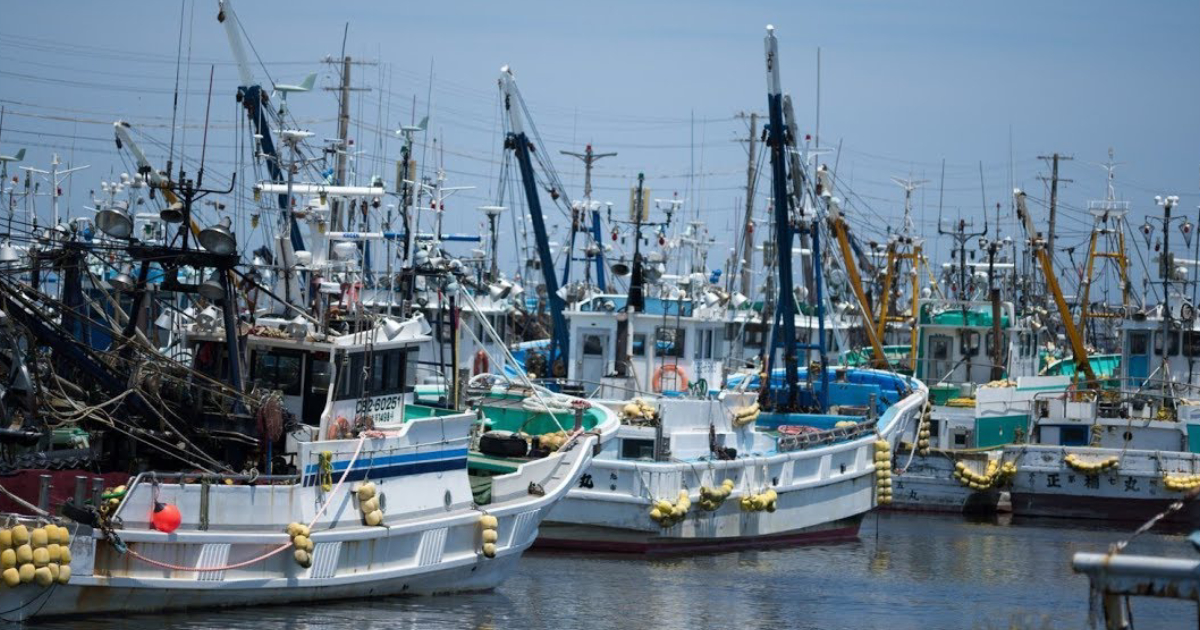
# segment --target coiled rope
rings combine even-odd
[[[127,553],[137,559],[157,567],[179,571],[212,572],[237,569],[251,565],[267,559],[280,553],[292,547],[294,542],[290,541],[270,551],[256,557],[237,563],[213,567],[190,567],[168,563],[146,557],[131,549],[127,549]],[[369,434],[364,433],[360,438],[355,451],[346,468],[337,482],[332,494],[336,495],[358,458]],[[310,529],[323,515],[332,501],[326,501],[321,507],[308,525]]]

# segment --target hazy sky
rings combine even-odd
[[[944,216],[975,216],[981,209],[979,162],[983,163],[985,203],[1008,214],[1010,177],[1037,199],[1047,196],[1037,176],[1049,170],[1036,156],[1056,151],[1076,157],[1064,165],[1062,243],[1083,241],[1087,231],[1086,200],[1103,197],[1107,150],[1116,149],[1118,195],[1133,202],[1135,226],[1160,192],[1180,195],[1184,211],[1195,215],[1200,185],[1200,36],[1200,2],[1175,2],[716,2],[242,2],[236,6],[257,55],[275,81],[297,83],[309,72],[320,72],[318,87],[334,85],[338,75],[320,59],[340,52],[343,28],[349,22],[348,54],[381,64],[355,67],[355,84],[373,88],[355,96],[353,135],[364,153],[356,166],[361,178],[377,172],[391,180],[399,143],[378,141],[372,129],[410,121],[414,94],[421,117],[429,106],[432,134],[442,141],[450,185],[474,185],[448,203],[447,226],[475,231],[480,219],[474,207],[493,201],[500,154],[496,78],[500,65],[511,64],[549,150],[573,197],[582,195],[578,165],[557,153],[592,142],[598,151],[620,152],[596,167],[596,198],[614,201],[623,215],[634,176],[644,171],[655,198],[678,192],[721,244],[710,255],[724,258],[745,182],[745,124],[736,113],[766,110],[762,27],[777,26],[785,90],[794,97],[804,134],[814,131],[817,46],[822,55],[821,142],[843,150],[829,157],[852,192],[850,214],[862,235],[878,237],[886,224],[898,225],[903,192],[888,178],[908,175],[933,181],[918,193],[917,224],[931,233],[937,225],[940,161],[946,160]],[[46,168],[53,150],[72,163],[93,165],[70,181],[70,211],[79,214],[99,180],[126,169],[111,140],[111,121],[121,116],[155,141],[168,142],[181,7],[178,1],[140,2],[10,2],[0,29],[0,101],[8,110],[0,139],[0,154],[28,148],[25,164]],[[209,172],[232,171],[242,116],[233,100],[237,76],[213,0],[184,5],[185,98],[188,152],[197,158],[209,67],[216,63]],[[320,139],[334,136],[335,93],[320,90],[290,97],[291,112]],[[151,156],[165,162],[165,148],[148,146]],[[759,212],[768,186],[760,182]],[[425,102],[433,70],[431,107]]]

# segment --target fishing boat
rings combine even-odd
[[[1050,260],[1039,250],[1052,295],[1059,304],[1063,327],[1072,348],[1073,376],[1040,377],[1035,381],[1019,378],[1015,388],[995,389],[976,403],[979,416],[997,418],[996,431],[1003,445],[1002,458],[1015,466],[1017,473],[1009,476],[1012,508],[1015,515],[1121,520],[1149,518],[1200,484],[1200,409],[1192,401],[1198,397],[1191,379],[1191,353],[1182,346],[1196,338],[1187,300],[1179,289],[1180,280],[1173,269],[1163,278],[1164,302],[1147,313],[1133,311],[1119,320],[1122,378],[1111,378],[1097,372],[1082,341],[1081,328],[1070,314],[1049,271]],[[1193,522],[1200,514],[1191,506],[1171,517],[1179,523]],[[1175,197],[1163,199],[1164,224],[1169,225]],[[1169,251],[1169,236],[1163,246]]]
[[[791,247],[780,247],[778,264],[780,325],[773,328],[768,362],[780,355],[785,365],[779,377],[753,385],[751,374],[727,382],[724,388],[684,386],[686,364],[705,381],[707,363],[721,358],[712,349],[723,328],[721,316],[704,317],[704,307],[719,309],[720,300],[702,278],[689,278],[690,299],[654,301],[643,293],[640,257],[634,256],[633,283],[629,296],[595,297],[590,304],[621,313],[616,330],[606,334],[599,318],[572,313],[572,333],[580,336],[578,359],[581,369],[612,339],[628,378],[659,361],[651,386],[658,396],[630,401],[628,396],[603,403],[622,413],[623,423],[615,440],[603,448],[587,473],[545,524],[539,546],[641,553],[717,550],[768,544],[843,540],[855,537],[864,513],[891,498],[891,448],[902,427],[916,422],[928,392],[917,380],[884,370],[828,367],[822,281],[818,277],[812,310],[817,324],[813,338],[801,343],[796,336],[797,309],[792,286]],[[766,40],[774,191],[776,200],[776,242],[791,243],[796,237],[791,218],[793,199],[787,188],[789,162],[785,150],[784,99],[779,85],[777,41],[770,26]],[[821,223],[815,214],[798,221],[812,242],[814,260],[820,260]],[[794,208],[803,208],[812,189],[800,183]],[[811,366],[798,366],[797,354],[810,351],[817,358]],[[658,325],[658,332],[638,327],[639,315]],[[520,155],[523,139],[510,141]],[[644,362],[635,362],[640,340]],[[792,176],[802,182],[807,174],[797,170]],[[599,363],[592,374],[605,378]],[[502,89],[512,88],[502,76]],[[678,305],[688,310],[667,312]]]
[[[12,618],[226,606],[396,594],[432,593],[493,588],[514,570],[519,555],[534,542],[541,520],[580,478],[598,448],[616,431],[616,414],[595,405],[532,388],[482,389],[466,404],[465,383],[431,402],[418,400],[419,345],[438,342],[420,313],[408,318],[321,318],[324,328],[304,318],[259,317],[240,342],[230,342],[234,302],[222,298],[195,315],[184,331],[194,379],[238,383],[243,360],[249,367],[253,409],[239,412],[235,395],[234,420],[257,424],[262,437],[239,448],[254,463],[247,474],[186,469],[144,471],[118,487],[62,508],[65,518],[28,505],[39,517],[12,517],[0,543],[12,540],[19,567],[6,567],[0,606]],[[233,237],[201,239],[209,251],[175,252],[178,259],[213,265],[223,286]],[[227,423],[203,428],[221,434],[238,425]],[[156,259],[171,269],[167,250],[156,250]],[[528,449],[529,436],[536,437],[537,451]],[[522,400],[547,400],[532,408]]]

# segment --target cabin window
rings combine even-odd
[[[406,358],[403,367],[404,367],[402,380],[405,392],[413,392],[416,388],[418,356],[419,352],[417,348],[413,347],[405,350]]]
[[[374,352],[370,354],[371,360],[371,365],[370,372],[367,379],[367,388],[366,393],[371,394],[383,393],[385,386],[385,378],[389,369],[388,360],[388,352]]]
[[[633,334],[632,351],[633,356],[640,357],[646,356],[646,334],[643,333]]]
[[[765,332],[765,327],[760,324],[750,323],[745,326],[744,333],[744,345],[747,347],[760,348],[764,346]]]
[[[698,331],[698,339],[695,345],[694,355],[696,360],[705,359],[709,359],[713,358],[713,344],[714,330]]]
[[[621,459],[644,460],[648,460],[652,461],[654,458],[654,439],[637,439],[623,438],[621,441]]]
[[[361,395],[366,396],[378,396],[402,393],[413,390],[415,383],[415,370],[409,369],[409,362],[415,360],[414,350],[402,348],[376,351],[371,354],[371,372],[368,378],[368,387]]]
[[[656,334],[655,355],[659,357],[677,358],[681,358],[685,356],[685,351],[686,341],[684,329],[669,327],[657,327]]]
[[[1193,357],[1200,355],[1200,332],[1190,331],[1183,332],[1184,338],[1183,350],[1184,356]]]
[[[1060,445],[1065,446],[1087,446],[1089,443],[1089,427],[1083,426],[1064,426],[1060,428]]]
[[[435,325],[436,331],[441,342],[449,344],[454,342],[454,328],[449,320],[449,316],[443,312],[441,320],[435,320]]]
[[[507,320],[504,315],[494,315],[489,318],[497,335],[501,341],[506,340],[506,326]]]
[[[1132,332],[1129,337],[1129,353],[1132,355],[1144,355],[1148,353],[1149,337],[1148,333],[1141,331],[1136,332]]]
[[[1175,356],[1179,356],[1180,344],[1179,335],[1174,332],[1169,333],[1168,354]],[[1156,354],[1161,354],[1163,351],[1163,333],[1157,331],[1154,335],[1154,349]]]
[[[934,335],[930,337],[930,355],[933,360],[949,360],[951,351],[951,340],[949,336],[943,335]]]
[[[342,355],[338,362],[338,370],[336,376],[338,384],[336,396],[337,400],[355,399],[361,396],[362,386],[363,355],[358,353],[353,355]]]
[[[309,365],[309,381],[308,386],[311,392],[320,396],[323,400],[330,386],[331,366],[330,361],[315,359],[311,359]]]
[[[255,387],[272,390],[277,390],[288,396],[297,396],[301,394],[301,354],[294,352],[272,351],[259,350],[253,353],[251,372],[251,378]]]
[[[583,354],[590,356],[603,356],[604,352],[604,349],[601,337],[597,335],[584,334],[583,337]]]
[[[963,355],[971,356],[975,356],[979,354],[980,340],[980,332],[967,330],[961,332],[961,350]]]

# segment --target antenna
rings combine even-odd
[[[929,183],[929,180],[913,180],[891,177],[892,181],[902,187],[905,191],[904,210],[904,229],[906,233],[911,233],[913,229],[911,217],[911,201],[913,191],[925,184]]]

